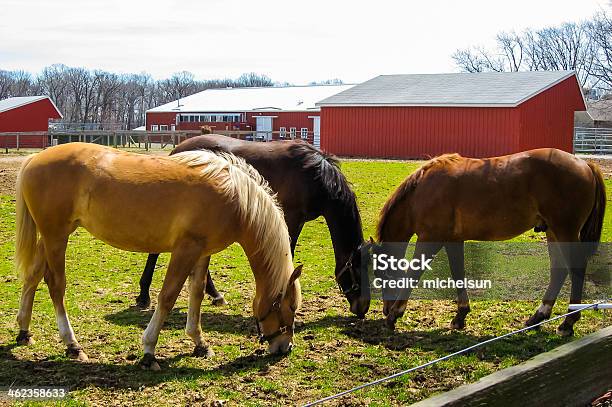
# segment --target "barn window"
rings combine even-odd
[[[161,130],[159,131],[168,131],[168,125],[160,125],[159,129]]]
[[[280,134],[280,138],[285,138],[286,136],[286,127],[281,127],[279,128]]]
[[[292,139],[295,138],[296,134],[296,127],[291,127],[290,130],[290,136]]]
[[[151,125],[151,131],[158,131],[159,128],[158,125]]]
[[[308,135],[308,128],[301,128],[301,135],[302,139],[306,139]]]

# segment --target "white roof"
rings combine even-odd
[[[507,72],[428,74],[390,75],[382,75],[320,101],[317,106],[441,106],[454,106],[513,107],[574,75],[573,71],[532,71],[528,72]]]
[[[177,100],[148,110],[147,112],[230,112],[263,111],[306,111],[310,110],[317,111],[316,102],[343,91],[350,89],[353,85],[318,85],[314,86],[264,87],[209,89],[180,99],[180,106],[177,106]]]
[[[45,99],[49,99],[48,96],[29,96],[25,97],[14,97],[2,100],[0,100],[0,112],[3,112],[35,102]],[[57,107],[53,104],[56,109],[57,111]],[[62,114],[58,110],[58,113]]]

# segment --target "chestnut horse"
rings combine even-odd
[[[369,287],[363,287],[360,273],[361,259],[360,249],[364,245],[361,220],[354,193],[340,170],[338,160],[303,141],[278,141],[263,143],[244,141],[220,135],[208,134],[187,139],[174,149],[170,155],[186,151],[205,149],[217,152],[228,152],[244,158],[246,162],[252,165],[269,183],[282,207],[289,232],[292,255],[304,223],[323,215],[329,228],[335,255],[335,275],[337,283],[349,302],[351,312],[362,319],[368,310],[370,301]],[[141,307],[149,307],[149,290],[158,255],[150,254],[140,281],[140,293],[137,299],[137,305]],[[209,274],[207,278],[206,292],[213,298],[213,303],[225,303],[222,295],[218,293]]]
[[[530,326],[550,317],[553,306],[569,271],[571,278],[571,303],[581,303],[586,261],[596,250],[600,239],[606,203],[605,185],[599,168],[568,153],[555,149],[545,148],[499,157],[484,159],[465,158],[456,154],[444,155],[430,160],[405,180],[388,200],[382,210],[377,230],[378,239],[383,245],[375,250],[388,250],[404,257],[407,245],[385,245],[385,242],[408,242],[415,233],[418,237],[413,257],[433,257],[442,247],[446,248],[453,280],[464,279],[464,240],[494,241],[510,239],[532,228],[546,232],[551,263],[551,280],[540,307],[526,324]],[[392,328],[405,311],[409,292],[404,289],[396,299],[384,301],[384,313],[387,317],[387,325]],[[458,288],[458,310],[451,324],[452,329],[464,328],[466,316],[470,309],[467,291]],[[563,335],[573,335],[573,324],[579,319],[579,312],[567,317],[557,330]]]
[[[195,354],[203,356],[212,353],[202,339],[200,314],[209,256],[222,250],[234,242],[239,242],[245,251],[255,276],[256,286],[253,310],[272,353],[288,351],[292,345],[294,315],[301,299],[298,277],[302,267],[293,270],[287,230],[282,213],[263,178],[242,160],[229,154],[222,156],[205,151],[187,152],[169,158],[139,155],[92,144],[71,143],[51,148],[29,157],[22,166],[17,183],[17,217],[16,262],[23,284],[18,320],[20,331],[17,341],[23,345],[32,342],[29,330],[34,294],[40,281],[44,276],[54,306],[59,331],[69,356],[81,360],[88,360],[73,332],[64,306],[65,280],[65,253],[69,236],[80,225],[97,238],[119,249],[138,252],[171,252],[171,258],[155,311],[143,335],[144,353],[142,367],[159,370],[154,354],[161,327],[188,277],[191,282],[186,332],[195,343]]]

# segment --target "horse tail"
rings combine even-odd
[[[33,155],[26,159],[22,165],[17,179],[16,188],[16,247],[15,260],[16,268],[21,277],[25,280],[31,272],[36,251],[37,237],[37,228],[29,209],[25,201],[22,188],[23,180],[23,174],[26,167],[33,157]]]
[[[606,205],[606,192],[603,175],[601,171],[597,165],[592,163],[587,163],[591,170],[595,179],[596,188],[595,191],[595,200],[590,214],[580,232],[580,241],[589,244],[587,255],[589,257],[593,255],[597,251],[601,236]]]

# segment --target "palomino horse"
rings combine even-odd
[[[335,253],[336,266],[335,273],[337,283],[349,302],[351,312],[362,318],[368,310],[370,301],[369,289],[362,289],[360,269],[361,261],[360,249],[364,245],[360,215],[354,194],[341,171],[335,157],[326,154],[306,142],[298,141],[279,141],[264,143],[248,142],[220,135],[209,134],[189,139],[181,143],[171,154],[188,151],[204,149],[235,154],[243,158],[256,169],[269,182],[270,186],[277,194],[277,198],[283,210],[291,241],[291,252],[293,253],[304,223],[322,216],[326,219]],[[140,307],[149,307],[149,290],[158,255],[150,254],[140,282],[141,291],[136,301]],[[206,290],[216,303],[224,303],[223,296],[216,291],[209,273]]]
[[[601,172],[596,165],[585,162],[563,151],[547,148],[487,159],[470,159],[454,154],[441,156],[429,161],[404,181],[388,200],[382,210],[377,230],[379,242],[408,242],[413,234],[418,235],[413,258],[423,256],[432,257],[444,246],[447,252],[453,280],[464,279],[464,240],[492,241],[510,239],[532,228],[546,232],[551,263],[551,280],[540,307],[526,323],[529,327],[549,317],[556,299],[569,271],[571,275],[571,303],[580,303],[587,260],[596,250],[600,239],[606,202],[605,186]],[[393,328],[396,320],[404,314],[409,293],[404,290],[396,300],[385,301],[384,308],[388,327]],[[470,309],[467,291],[458,288],[458,311],[451,324],[452,328],[464,328],[466,316]],[[573,325],[580,318],[578,313],[567,317],[557,330],[563,335],[573,335]],[[407,245],[383,245],[375,250],[389,250],[404,257]],[[586,249],[572,253],[572,245],[564,243],[580,243]]]
[[[253,303],[254,314],[272,353],[285,352],[292,348],[294,316],[301,299],[298,277],[302,267],[293,270],[287,230],[281,211],[270,194],[270,189],[258,173],[241,159],[230,155],[220,156],[207,151],[188,152],[170,157],[153,157],[124,152],[92,144],[73,143],[51,148],[30,157],[23,164],[17,183],[17,223],[16,262],[24,283],[18,317],[20,332],[16,342],[26,344],[32,340],[29,330],[34,293],[40,281],[44,276],[54,306],[60,334],[69,356],[81,360],[88,360],[73,332],[64,306],[65,280],[65,253],[69,235],[80,225],[99,239],[119,249],[138,252],[171,252],[171,258],[155,311],[143,335],[144,356],[141,362],[144,368],[159,369],[154,354],[160,330],[188,276],[190,281],[189,308],[185,333],[195,342],[194,354],[203,356],[212,353],[202,339],[200,316],[209,256],[222,250],[234,242],[239,242],[247,255],[256,280],[256,293]]]

